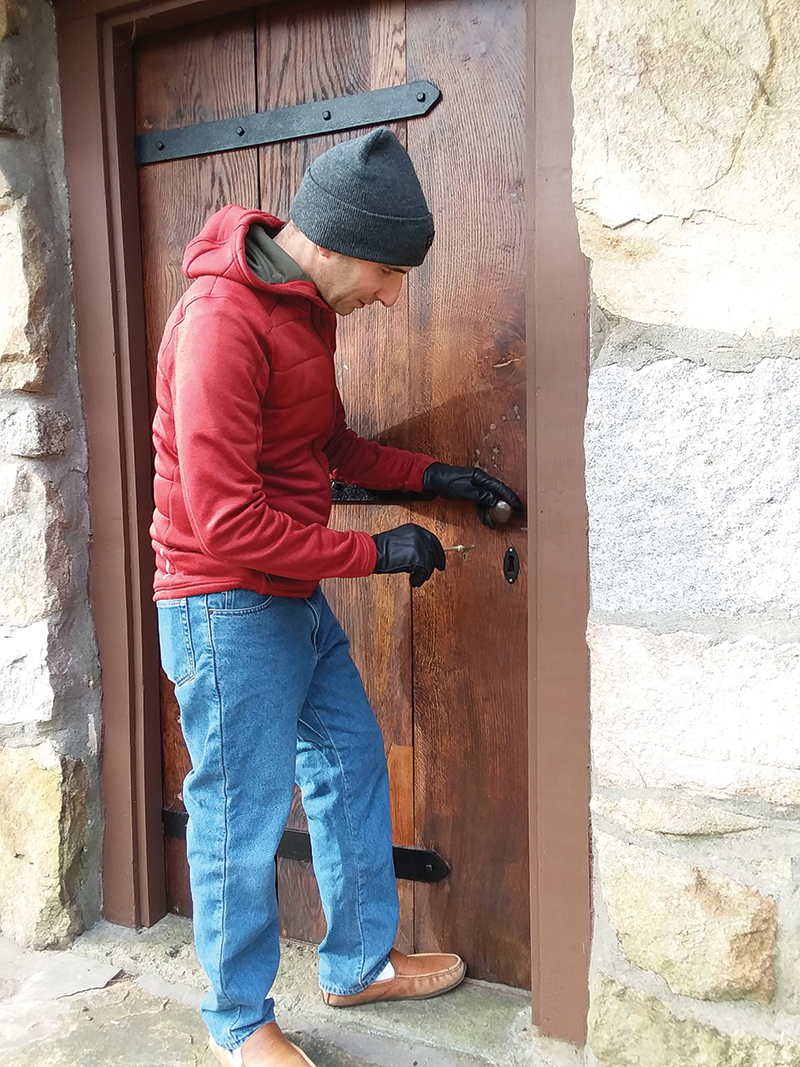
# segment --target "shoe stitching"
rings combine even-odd
[[[391,979],[386,980],[386,989],[375,990],[376,994],[386,992],[391,984],[411,984],[417,982],[421,983],[452,975],[461,970],[461,964],[457,964],[445,970],[434,972],[424,975],[405,975],[397,974]],[[341,994],[323,993],[326,1003],[330,1003],[330,998],[335,997],[339,999],[349,1000],[356,997],[360,998],[371,989],[377,986],[383,986],[384,982],[372,984],[359,992],[351,994]]]

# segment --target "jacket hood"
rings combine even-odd
[[[291,293],[311,299],[327,308],[312,282],[302,280],[276,283],[263,282],[248,266],[245,249],[245,240],[250,226],[257,223],[265,228],[272,238],[285,226],[281,220],[265,212],[246,209],[236,205],[230,205],[221,209],[209,218],[198,235],[187,245],[182,262],[182,271],[187,278],[194,279],[205,276],[216,276],[269,292]]]

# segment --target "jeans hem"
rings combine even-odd
[[[232,1046],[224,1043],[222,1039],[216,1038],[209,1028],[209,1032],[219,1047],[230,1052],[240,1049],[249,1037],[264,1026],[276,1021],[274,1011],[270,1015],[254,1025],[249,1029],[244,1038],[240,1039],[238,1044]]]
[[[343,996],[355,995],[363,991],[371,985],[375,981],[377,977],[390,961],[390,956],[387,954],[382,961],[371,970],[364,981],[356,987],[347,989],[340,987],[329,987],[320,983],[320,988],[323,993],[332,995]]]

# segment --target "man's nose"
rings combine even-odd
[[[376,297],[385,307],[389,308],[393,306],[399,297],[402,286],[404,275],[398,274],[391,279],[376,292]]]

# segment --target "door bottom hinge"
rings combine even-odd
[[[441,882],[450,872],[450,867],[438,853],[432,850],[402,846],[393,846],[393,854],[395,874],[398,879],[432,883]],[[277,852],[279,858],[295,860],[309,863],[313,862],[309,832],[303,830],[287,829],[282,836]],[[162,822],[165,836],[170,838],[185,839],[188,816],[186,812],[165,808],[162,811]]]

